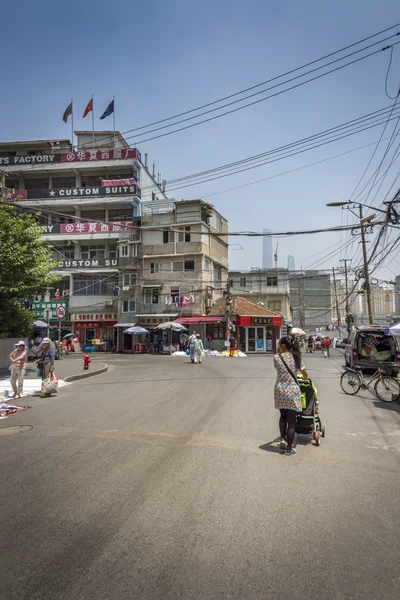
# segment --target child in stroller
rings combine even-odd
[[[307,380],[303,380],[302,376],[298,374],[298,378],[301,394],[303,412],[296,417],[296,433],[307,435],[312,435],[312,437],[316,446],[320,446],[320,438],[325,436],[325,426],[323,426],[319,415],[319,402],[317,396],[317,390],[311,379]]]

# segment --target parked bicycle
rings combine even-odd
[[[65,358],[67,355],[68,354],[62,344],[58,343],[56,343],[56,359],[60,360]]]
[[[371,378],[365,379],[361,368],[353,369],[346,367],[341,377],[340,384],[343,391],[349,395],[354,395],[358,393],[360,389],[365,390],[369,389],[374,383],[374,391],[379,400],[386,402],[393,402],[399,400],[400,396],[400,382],[395,378],[382,372],[381,368],[378,366],[377,371],[373,374]]]

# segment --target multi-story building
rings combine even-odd
[[[331,277],[330,272],[315,270],[305,270],[290,272],[290,289],[291,303],[293,311],[293,323],[309,332],[313,331],[317,328],[325,327],[332,322],[332,300]]]
[[[394,289],[395,297],[395,313],[396,315],[400,315],[400,275],[399,275],[395,277],[395,291]]]
[[[260,303],[271,310],[282,314],[287,321],[292,321],[290,301],[289,274],[287,269],[272,269],[252,269],[249,271],[229,271],[230,290],[232,295],[244,297],[256,303]]]
[[[141,204],[141,242],[138,246],[135,240],[127,241],[121,257],[122,265],[131,265],[130,270],[120,274],[121,294],[118,317],[120,323],[131,324],[135,323],[149,329],[164,321],[177,318],[188,323],[195,323],[199,316],[203,322],[207,311],[212,305],[214,300],[221,296],[227,282],[228,268],[228,249],[227,236],[217,236],[228,232],[226,219],[210,205],[200,200],[178,201],[172,199],[158,202],[149,202]],[[119,346],[129,344],[129,340],[123,340],[121,335],[118,339]],[[132,268],[132,259],[134,255],[136,268]]]
[[[74,149],[68,139],[18,142],[5,142],[0,144],[0,167],[3,172],[3,182],[7,188],[14,188],[15,192],[9,196],[27,207],[42,211],[40,219],[45,234],[54,244],[54,258],[59,262],[56,271],[60,277],[56,290],[51,291],[51,308],[55,306],[55,297],[67,303],[67,315],[62,327],[76,333],[85,341],[92,339],[115,340],[115,325],[118,319],[120,282],[126,283],[139,266],[140,222],[140,196],[156,203],[166,199],[160,175],[155,179],[155,165],[151,174],[148,167],[148,157],[142,162],[140,152],[135,148],[131,148],[118,132],[94,132],[94,143],[92,131],[76,131],[78,146]],[[44,308],[37,301],[35,307]]]
[[[371,285],[372,310],[374,317],[383,316],[391,316],[395,311],[395,299],[393,288],[384,288],[383,286],[375,285]],[[367,299],[366,294],[362,296],[362,311],[363,315],[368,315],[368,310]]]

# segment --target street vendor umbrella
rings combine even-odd
[[[148,333],[148,330],[140,326],[133,326],[123,331],[124,334],[144,334]]]
[[[322,333],[318,332],[314,334],[314,337],[324,337]]]
[[[300,328],[295,327],[290,330],[290,332],[291,334],[296,335],[305,335],[305,331]]]
[[[69,333],[65,335],[64,335],[62,339],[66,339],[70,337],[74,337],[74,334],[73,333]]]
[[[162,323],[155,327],[156,330],[162,330],[171,329],[174,331],[187,331],[187,328],[181,324],[174,321],[170,321]]]
[[[47,328],[48,326],[48,324],[47,323],[40,320],[35,320],[33,324],[35,328]],[[49,326],[49,328],[52,328],[52,326]]]
[[[387,335],[396,336],[400,336],[400,323],[398,323],[391,326],[392,327],[385,328],[384,332],[386,336]]]

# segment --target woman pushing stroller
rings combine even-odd
[[[280,448],[285,451],[285,455],[295,455],[295,450],[293,445],[296,427],[296,418],[297,414],[302,412],[302,407],[301,392],[297,378],[297,373],[301,372],[303,379],[308,379],[308,375],[301,358],[300,348],[298,340],[288,337],[284,337],[279,341],[278,348],[278,354],[274,356],[274,365],[277,371],[277,378],[274,391],[275,408],[280,410],[279,429],[280,427]]]

